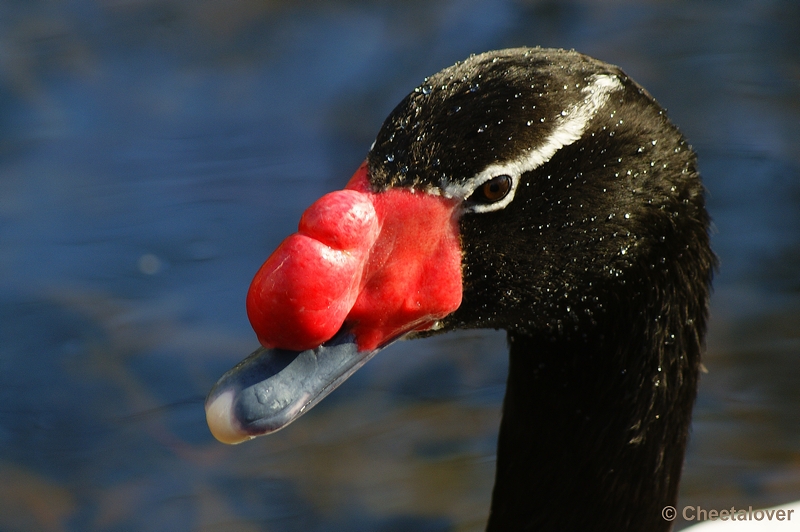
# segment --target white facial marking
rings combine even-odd
[[[591,76],[591,82],[580,91],[586,95],[582,101],[563,111],[557,119],[557,124],[551,133],[538,148],[525,152],[521,157],[507,162],[491,164],[474,176],[462,183],[449,183],[443,187],[445,196],[465,200],[479,187],[494,177],[501,175],[509,175],[512,181],[511,188],[504,198],[494,203],[470,205],[464,209],[468,212],[488,212],[503,209],[513,200],[520,179],[523,174],[535,169],[549,161],[558,150],[573,143],[581,138],[594,115],[607,101],[611,93],[622,88],[618,76],[603,74]]]

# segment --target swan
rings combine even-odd
[[[235,444],[282,428],[307,411],[382,349],[396,341],[468,328],[503,328],[507,333],[510,363],[498,442],[496,476],[487,531],[550,530],[668,531],[674,523],[661,512],[675,504],[696,392],[715,257],[710,248],[704,194],[693,151],[653,97],[619,68],[570,50],[519,48],[474,55],[424,80],[388,115],[363,163],[343,189],[323,196],[302,215],[297,232],[283,241],[256,274],[247,295],[247,314],[262,346],[220,379],[206,400],[207,423],[216,439]]]

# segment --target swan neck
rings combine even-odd
[[[540,338],[509,332],[510,367],[498,445],[496,480],[488,531],[514,530],[559,531],[567,530],[669,531],[671,523],[661,518],[662,507],[675,504],[696,390],[700,350],[695,334],[682,345],[665,343],[663,338],[648,331],[631,331],[630,322],[619,321],[618,327],[604,328],[606,334],[584,339]]]

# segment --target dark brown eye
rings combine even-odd
[[[507,195],[511,188],[512,182],[511,177],[507,175],[499,175],[482,184],[473,194],[473,199],[483,203],[491,203],[496,202],[502,199]]]

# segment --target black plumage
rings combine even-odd
[[[708,217],[694,153],[651,95],[615,67],[574,52],[545,49],[514,49],[474,56],[431,77],[404,99],[386,120],[368,157],[371,183],[376,190],[405,186],[445,195],[449,185],[467,181],[488,166],[514,160],[548,142],[571,109],[586,98],[586,87],[599,75],[611,76],[621,84],[590,118],[578,139],[559,148],[547,161],[522,175],[512,203],[494,212],[465,212],[460,219],[464,294],[461,308],[445,319],[439,332],[459,328],[491,327],[508,330],[511,360],[498,452],[497,473],[489,530],[668,530],[671,523],[662,519],[661,508],[675,502],[697,383],[714,259],[708,240]]]
[[[714,258],[707,239],[709,222],[694,153],[654,99],[618,68],[574,52],[542,49],[513,49],[476,55],[425,80],[388,116],[367,158],[365,185],[363,166],[356,174],[357,186],[371,187],[370,199],[395,186],[447,198],[441,201],[426,196],[447,213],[430,232],[451,253],[448,265],[423,281],[388,305],[376,307],[375,330],[401,310],[407,322],[391,334],[410,337],[425,319],[426,335],[461,328],[491,327],[508,331],[510,366],[498,446],[496,480],[488,529],[492,531],[667,531],[672,523],[663,519],[662,508],[675,504],[697,386]],[[388,336],[373,348],[362,348],[347,317],[335,337],[301,352],[261,348],[222,377],[209,394],[206,404],[208,424],[220,441],[235,443],[285,427],[324,397],[395,337]],[[400,210],[415,223],[397,223],[375,246],[380,248],[368,285],[395,282],[397,278],[375,274],[395,247],[401,227],[412,244],[396,262],[398,280],[430,257],[414,257],[414,245],[427,229],[416,210]],[[449,315],[413,313],[423,308],[421,291],[442,287],[443,296],[453,296],[459,266],[455,219],[460,240],[462,295],[460,306]]]

